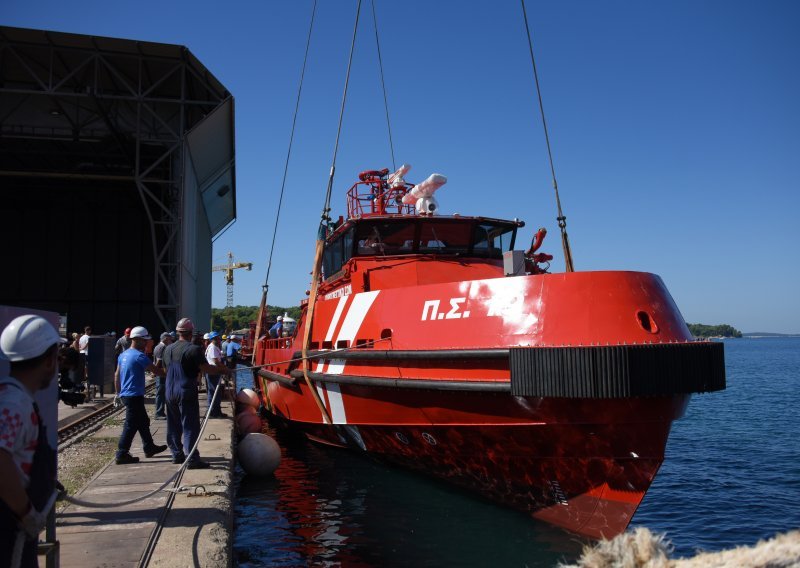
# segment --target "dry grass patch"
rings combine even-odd
[[[75,495],[93,476],[110,462],[115,455],[118,443],[118,438],[88,437],[83,440],[64,449],[58,455],[58,479],[65,487],[69,495]],[[66,506],[66,502],[62,501],[58,505],[57,511],[61,510]]]

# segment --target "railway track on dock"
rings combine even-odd
[[[59,451],[82,438],[86,435],[100,428],[104,422],[108,419],[124,412],[124,406],[117,408],[114,407],[113,403],[110,399],[108,403],[90,413],[79,417],[69,423],[58,429],[58,447]],[[155,382],[150,382],[145,389],[145,397],[152,396],[155,392]]]

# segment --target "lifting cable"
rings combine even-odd
[[[350,50],[340,111],[331,168],[327,187],[325,203],[322,214],[322,222],[325,223],[330,221],[329,213],[332,188],[335,172],[335,168],[344,113],[354,50],[360,13],[361,4],[361,0],[358,0],[353,35]]]
[[[387,95],[384,78],[384,74],[380,47],[377,21],[375,9],[375,0],[371,0],[372,11],[377,51],[383,95],[384,100],[388,135],[392,164],[392,170],[395,171],[397,170],[395,159],[389,113]]]
[[[295,131],[297,118],[308,57],[317,4],[317,0],[314,0],[304,57],[296,100],[290,136],[282,180],[278,205],[275,220],[264,285],[262,287],[262,296],[259,308],[256,332],[255,337],[257,341],[260,336],[264,313],[267,308],[266,302],[268,293],[269,281],[274,249],[279,222],[288,170]],[[255,356],[255,349],[253,353],[253,359]]]
[[[332,188],[335,172],[335,167],[350,76],[361,5],[361,0],[358,0],[353,33],[337,130],[333,155],[326,195],[317,236],[316,246],[310,294],[305,317],[304,335],[302,344],[303,372],[305,381],[326,423],[333,424],[332,420],[308,374],[309,370],[307,357],[311,338],[311,330],[320,277],[324,245],[330,223],[330,203]]]
[[[524,0],[521,0],[522,9],[527,36],[535,83],[548,155],[549,159],[553,185],[555,192],[558,214],[557,221],[561,231],[563,252],[564,252],[566,272],[574,272],[573,260],[566,229],[566,218],[563,214],[559,194],[549,138],[538,77],[533,50],[531,35]]]

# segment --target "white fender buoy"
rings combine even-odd
[[[246,473],[250,475],[259,476],[266,476],[271,474],[276,470],[280,463],[281,455],[280,447],[274,439],[262,433],[249,433],[239,442],[238,449],[238,456],[239,462]]]
[[[239,391],[236,395],[235,399],[237,403],[241,403],[243,406],[248,405],[258,409],[260,402],[258,395],[252,389],[246,388]]]
[[[235,420],[238,431],[240,435],[244,435],[252,433],[261,433],[262,423],[260,417],[255,413],[241,413],[237,415]]]

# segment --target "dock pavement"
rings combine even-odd
[[[221,407],[229,418],[209,420],[202,434],[199,453],[213,467],[203,470],[184,470],[175,483],[169,483],[166,489],[135,503],[107,508],[89,507],[70,504],[57,515],[56,535],[60,545],[60,566],[66,568],[154,566],[159,567],[225,567],[231,565],[233,514],[232,474],[233,468],[233,406],[226,395]],[[158,488],[181,467],[172,463],[169,450],[151,458],[145,458],[138,435],[130,452],[141,459],[137,464],[118,465],[111,459],[74,497],[91,503],[110,504],[140,498]],[[146,402],[151,421],[151,431],[157,444],[165,444],[166,422],[153,420],[153,398],[147,398]],[[59,423],[75,416],[76,412],[88,412],[93,403],[89,403],[74,410],[59,404]],[[105,426],[93,435],[108,438],[118,437],[121,432],[121,419],[119,425]],[[203,414],[207,408],[202,394],[199,408]],[[41,556],[40,565],[45,565]]]

